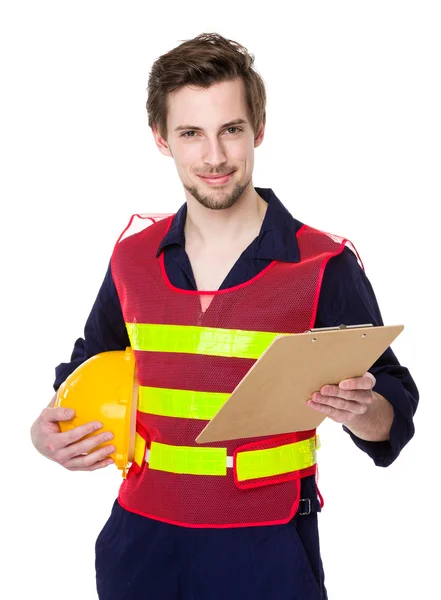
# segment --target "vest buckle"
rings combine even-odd
[[[303,516],[304,515],[309,515],[311,512],[311,501],[308,497],[304,499],[300,499],[299,503],[298,514]],[[301,503],[306,503],[306,505],[301,506]]]

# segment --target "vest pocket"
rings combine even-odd
[[[247,489],[289,481],[315,474],[316,470],[316,438],[314,430],[300,433],[296,433],[280,435],[263,440],[242,445],[237,448],[233,455],[233,470],[234,482],[239,489]]]

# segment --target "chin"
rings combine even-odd
[[[225,185],[214,188],[208,185],[203,185],[203,184],[188,186],[184,184],[185,189],[203,206],[206,208],[214,210],[221,210],[229,208],[236,204],[248,186],[251,180],[244,184],[239,183],[241,182],[231,180]]]

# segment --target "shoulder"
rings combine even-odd
[[[362,262],[355,247],[346,237],[318,229],[304,223],[299,229],[297,233],[297,241],[300,249],[304,245],[306,254],[309,254],[309,248],[314,248],[316,252],[321,252],[333,255],[325,262],[326,270],[332,278],[348,277],[354,280],[358,280],[360,276],[364,271],[364,267]]]
[[[173,214],[138,214],[132,215],[127,225],[119,236],[118,241],[120,244],[126,240],[134,240],[138,241],[152,236],[168,229],[175,215]]]
[[[112,258],[112,263],[116,256],[129,250],[139,250],[140,246],[146,247],[151,244],[155,254],[160,243],[173,220],[174,215],[166,214],[136,214],[131,217],[128,224],[120,235],[115,245]]]
[[[366,276],[363,268],[355,252],[346,245],[340,253],[330,258],[327,263],[324,272],[322,282],[322,293],[339,300],[340,303],[343,299],[351,297],[361,287],[365,287]]]
[[[342,322],[347,324],[364,323],[381,324],[381,317],[373,288],[355,253],[350,248],[345,247],[342,252],[329,260],[324,272],[320,293],[319,310],[319,320],[327,325]]]
[[[355,251],[350,246],[345,246],[340,253],[330,258],[327,264],[325,272],[327,277],[332,280],[344,279],[348,279],[354,283],[359,281],[360,277],[364,275],[364,270]]]

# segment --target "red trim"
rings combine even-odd
[[[254,283],[264,276],[268,270],[274,266],[278,261],[274,260],[258,274],[256,276],[242,284],[233,287],[220,290],[212,291],[186,290],[175,287],[170,281],[166,272],[164,260],[164,252],[159,256],[161,274],[165,283],[170,290],[176,292],[186,295],[210,295],[210,296],[223,294],[242,289]]]
[[[317,466],[316,477],[315,476],[317,492],[320,502],[321,509],[324,505],[324,500],[322,495],[318,487],[319,474],[319,470]]]
[[[236,486],[240,489],[246,490],[265,486],[299,479],[309,476],[315,475],[316,471],[316,464],[305,469],[288,473],[282,474],[278,476],[270,476],[266,478],[261,478],[257,480],[247,480],[246,482],[238,481],[236,469],[236,452],[233,457],[233,475]]]
[[[342,252],[344,248],[346,243],[346,239],[343,239],[338,250],[334,253],[329,255],[323,260],[320,268],[318,280],[316,289],[311,318],[310,324],[310,328],[313,328],[315,323],[317,311],[322,282],[326,265],[329,260],[333,257],[338,255]]]
[[[319,297],[323,278],[325,269],[327,263],[331,258],[340,254],[344,249],[347,242],[351,245],[364,271],[364,266],[360,256],[354,245],[351,241],[346,238],[342,238],[342,241],[337,251],[331,254],[324,259],[322,263],[320,268],[318,280],[313,306],[311,319],[309,327],[312,328],[314,327],[318,305]],[[308,226],[304,225],[297,231],[296,238],[309,228]],[[317,230],[321,233],[329,236],[332,238],[338,237],[325,231]]]
[[[300,491],[299,491],[290,511],[289,516],[281,520],[260,522],[251,522],[236,524],[215,525],[211,524],[192,524],[163,519],[153,515],[131,509],[122,502],[119,493],[118,497],[118,501],[121,507],[128,511],[157,521],[189,528],[202,529],[224,529],[271,525],[284,524],[288,523],[295,515],[298,509],[300,498]],[[123,482],[122,487],[125,482]]]
[[[322,495],[317,485],[317,492],[320,502],[321,508],[323,508],[324,504],[324,500]]]
[[[118,238],[116,243],[115,246],[117,245],[125,233],[130,227],[132,223],[134,218],[137,217],[141,219],[147,219],[151,221],[153,222],[151,223],[156,223],[156,221],[152,216],[144,215],[137,213],[136,213],[131,216],[128,224],[122,232]]]
[[[346,239],[346,240],[352,247],[359,261],[360,262],[363,269],[364,271],[365,269],[365,268],[361,258],[356,248],[352,242],[350,240]]]
[[[347,243],[351,245],[353,250],[357,257],[363,269],[364,270],[365,270],[364,265],[360,256],[354,244],[348,239],[343,237],[345,244]],[[320,232],[323,233],[331,237],[331,238],[336,237],[335,235],[328,232],[322,231]],[[298,231],[297,235],[302,231],[303,227]]]
[[[311,430],[306,430],[298,432],[294,432],[286,434],[281,434],[266,438],[264,440],[257,442],[251,442],[241,445],[239,448],[243,450],[248,449],[257,449],[263,445],[266,445],[271,442],[281,442],[276,445],[284,445],[284,443],[293,443],[306,440],[315,436],[317,431],[313,429]]]
[[[127,225],[122,232],[118,238],[115,244],[115,248],[123,236],[126,231],[128,230],[132,223],[135,216],[140,216],[136,214],[133,214],[130,218],[130,219]]]
[[[174,214],[169,217],[169,223],[168,223],[163,236],[161,240],[161,244],[167,234],[172,224],[175,214]],[[162,251],[161,254],[162,256]]]

